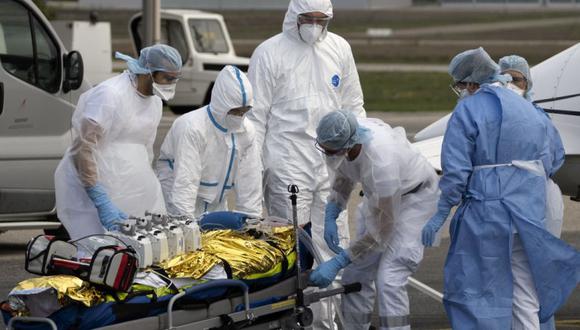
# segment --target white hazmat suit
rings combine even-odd
[[[253,110],[249,115],[256,129],[256,142],[262,153],[265,205],[269,215],[292,219],[292,213],[287,190],[288,184],[296,184],[300,190],[298,197],[298,217],[301,225],[311,221],[313,241],[326,260],[334,255],[326,245],[323,238],[324,224],[324,207],[330,191],[328,171],[323,157],[314,146],[317,124],[326,113],[339,109],[344,109],[364,117],[363,96],[354,60],[350,46],[343,38],[324,29],[319,40],[311,45],[301,39],[297,23],[298,15],[303,13],[320,12],[332,18],[332,5],[330,0],[291,0],[283,25],[283,32],[265,41],[256,49],[251,58],[248,76],[254,88],[256,102]],[[344,247],[348,240],[348,226],[345,211],[338,221],[339,233]],[[329,316],[325,314],[327,308],[315,311],[315,328],[329,328],[329,324],[321,325],[318,320],[328,320]]]
[[[162,100],[157,96],[143,96],[137,93],[135,77],[128,71],[101,83],[81,96],[72,119],[74,138],[73,144],[66,152],[55,173],[55,185],[58,216],[73,240],[89,235],[105,233],[99,218],[97,209],[85,191],[86,187],[98,181],[106,190],[112,202],[127,215],[144,216],[145,211],[165,213],[164,201],[160,185],[150,164],[153,159],[153,146],[157,128],[162,116]]]
[[[169,214],[198,217],[205,212],[227,210],[226,200],[228,192],[232,189],[236,192],[236,204],[235,211],[254,216],[262,216],[262,180],[259,165],[259,157],[252,123],[245,116],[239,129],[228,125],[228,113],[231,109],[253,105],[253,96],[252,87],[247,78],[240,70],[232,66],[226,66],[219,74],[213,87],[210,105],[188,113],[175,120],[161,147],[160,156],[157,162],[157,173],[162,186]]]
[[[423,246],[421,242],[421,230],[429,218],[435,213],[438,196],[438,179],[435,171],[424,157],[414,150],[407,140],[404,129],[391,127],[379,120],[358,118],[359,125],[370,130],[373,138],[362,145],[361,153],[353,161],[343,160],[338,168],[329,200],[344,208],[356,183],[361,183],[364,194],[364,198],[357,210],[357,238],[350,243],[347,253],[352,263],[345,268],[342,280],[345,284],[359,282],[363,285],[361,292],[344,295],[342,309],[346,324],[345,329],[369,329],[373,310],[375,291],[378,295],[379,317],[380,329],[410,329],[409,316],[409,302],[406,287],[409,278],[416,270],[423,256]]]

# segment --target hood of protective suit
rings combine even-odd
[[[320,12],[331,18],[333,17],[333,7],[330,0],[291,0],[287,11],[285,17],[283,25],[283,32],[290,37],[301,41],[297,25],[298,15],[300,14],[312,12]],[[325,29],[321,40],[327,35],[327,29]]]
[[[247,106],[253,106],[253,90],[251,84],[245,74],[236,67],[228,65],[220,72],[216,80],[212,91],[210,104],[211,112],[215,120],[221,127],[225,127],[225,118],[228,112],[232,109]]]

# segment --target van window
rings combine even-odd
[[[229,49],[222,27],[219,21],[214,19],[190,19],[189,24],[194,45],[196,50],[201,53],[227,53]]]
[[[169,45],[177,50],[180,54],[182,58],[183,64],[189,59],[189,51],[183,28],[178,20],[162,19],[160,28],[161,32],[160,39],[160,43]],[[131,30],[134,39],[135,45],[139,52],[143,47],[144,26],[142,17],[138,17],[131,22]]]
[[[179,21],[166,19],[161,19],[161,43],[164,43],[173,47],[179,52],[182,58],[183,63],[185,63],[189,57],[189,53],[187,44],[183,28]]]
[[[0,41],[0,62],[5,70],[16,77],[49,92],[54,93],[60,90],[60,57],[58,49],[46,30],[31,12],[23,6],[13,1],[5,0],[0,0]]]

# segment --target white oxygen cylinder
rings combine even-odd
[[[161,230],[157,229],[153,229],[151,233],[154,238],[158,241],[158,261],[155,263],[161,263],[168,260],[169,258],[169,251],[168,238],[165,232]]]
[[[116,237],[128,246],[131,246],[135,251],[137,255],[139,268],[142,269],[146,268],[152,265],[153,261],[153,253],[150,238],[136,231],[136,219],[127,219],[119,230],[110,232],[111,235]]]
[[[168,259],[167,246],[167,238],[163,232],[153,227],[151,219],[145,218],[134,218],[136,222],[136,226],[139,234],[147,238],[151,247],[151,264],[158,264]]]
[[[140,257],[139,262],[139,268],[143,269],[148,267],[153,264],[153,254],[151,241],[149,237],[141,234],[137,234],[137,235],[133,237],[139,244],[140,248],[137,252]]]
[[[143,233],[146,234],[149,239],[151,243],[152,249],[152,264],[159,264],[161,261],[161,244],[160,239],[151,233]]]
[[[196,220],[189,219],[191,220],[187,220],[183,226],[185,246],[185,252],[191,252],[201,248],[201,234],[199,226]]]
[[[182,227],[177,223],[172,223],[170,227],[170,230],[173,235],[174,252],[174,256],[176,256],[181,255],[185,253],[185,248],[184,235]]]
[[[150,216],[150,220],[153,226],[153,229],[160,231],[164,234],[162,235],[156,232],[156,236],[161,239],[160,257],[161,261],[164,261],[174,257],[176,254],[177,244],[175,241],[177,238],[175,234],[170,230],[169,216],[147,212],[145,212],[145,216]]]

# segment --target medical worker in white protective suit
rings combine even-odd
[[[298,217],[301,224],[311,222],[313,242],[326,260],[335,254],[327,248],[323,238],[324,205],[330,192],[329,174],[322,155],[314,147],[317,124],[324,115],[334,109],[344,109],[352,112],[357,116],[365,116],[361,86],[350,46],[342,37],[328,31],[328,25],[333,15],[331,0],[291,0],[283,24],[283,32],[265,41],[256,49],[251,58],[248,76],[254,88],[256,102],[249,116],[256,128],[257,136],[256,140],[261,152],[263,165],[265,206],[269,215],[291,219],[292,215],[287,189],[289,184],[296,184],[300,190],[298,197]],[[330,328],[327,306],[321,309],[318,304],[314,306],[315,319],[314,328]],[[337,221],[341,240],[345,245],[348,240],[348,226],[345,211]],[[327,324],[320,324],[321,319]]]
[[[107,229],[112,229],[129,215],[143,216],[146,211],[166,213],[161,187],[151,166],[153,155],[153,145],[158,125],[162,116],[162,100],[172,99],[182,66],[181,56],[174,48],[164,45],[156,45],[142,49],[138,60],[117,52],[117,57],[127,61],[129,70],[100,84],[81,95],[72,120],[74,136],[73,142],[56,170],[55,177],[56,202],[58,216],[72,239],[94,234],[102,234]]]
[[[412,148],[402,128],[393,128],[378,119],[356,118],[351,112],[337,111],[324,116],[317,129],[317,144],[326,157],[328,165],[336,170],[336,175],[332,183],[332,192],[326,205],[325,224],[325,238],[329,246],[337,248],[338,244],[335,221],[339,211],[345,208],[355,184],[361,183],[364,197],[357,211],[357,236],[345,251],[340,248],[337,256],[317,267],[310,277],[310,281],[317,286],[326,287],[334,280],[341,268],[345,268],[342,278],[344,284],[358,282],[362,283],[362,291],[343,296],[342,312],[345,319],[345,329],[369,329],[374,306],[375,292],[378,298],[380,329],[410,329],[409,302],[406,287],[409,278],[416,270],[423,256],[423,247],[421,241],[421,230],[429,218],[435,213],[438,196],[438,180],[435,170],[423,156]]]
[[[525,58],[517,55],[509,55],[501,58],[498,63],[502,74],[508,74],[512,77],[512,81],[506,86],[511,90],[530,101],[532,100],[530,91],[533,85],[533,83],[528,63]],[[564,206],[562,194],[558,185],[554,182],[552,178],[548,177],[546,184],[546,229],[556,237],[560,237],[563,223],[564,211]],[[563,162],[564,151],[561,138],[555,126],[551,125],[547,133],[547,137],[553,146],[553,148],[560,148],[559,154],[563,157],[557,161]],[[553,316],[547,321],[540,324],[540,329],[543,330],[555,329],[555,321]],[[536,105],[535,108],[543,113],[549,118],[549,116],[543,109]]]
[[[253,104],[253,93],[251,85],[244,73],[234,66],[226,66],[219,74],[214,85],[209,105],[184,115],[175,120],[162,145],[157,163],[157,173],[162,186],[169,214],[197,217],[205,212],[227,210],[227,195],[233,189],[236,194],[236,202],[235,211],[256,217],[262,216],[262,183],[257,148],[255,142],[255,132],[251,123],[246,117]]]

